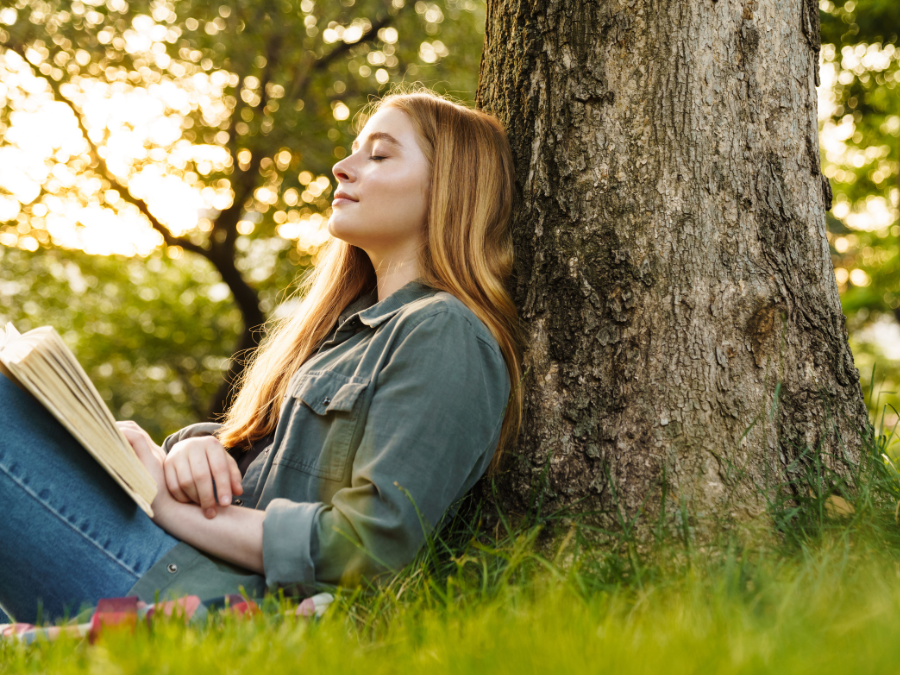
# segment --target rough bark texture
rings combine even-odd
[[[656,495],[665,474],[671,493],[691,500],[693,513],[753,515],[762,509],[764,492],[785,478],[787,467],[807,448],[831,453],[833,461],[858,459],[860,431],[868,424],[859,379],[850,352],[825,233],[825,211],[830,205],[830,187],[819,169],[815,91],[819,45],[817,0],[488,0],[487,30],[477,102],[507,124],[518,173],[516,297],[529,338],[526,421],[514,461],[498,481],[503,500],[516,511],[524,511],[541,476],[546,476],[545,509],[576,503],[579,511],[608,510],[618,502],[630,513],[659,503]]]

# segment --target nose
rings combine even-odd
[[[355,179],[355,174],[350,164],[349,160],[352,155],[351,156],[340,161],[333,166],[332,173],[339,182],[353,182]]]

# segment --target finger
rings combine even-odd
[[[145,436],[149,441],[150,439],[149,434],[141,427],[136,423],[132,421],[128,420],[129,421],[120,421],[116,422],[117,425],[124,434],[126,430],[135,433]]]
[[[241,495],[243,492],[242,481],[243,479],[237,462],[234,458],[215,436],[206,438],[209,444],[207,447],[210,452],[214,448],[218,450],[224,458],[228,468],[228,474],[227,479],[230,483],[230,488],[233,495]],[[217,477],[216,482],[217,490],[220,483]],[[223,477],[222,481],[226,481],[226,477]]]
[[[116,423],[123,435],[135,451],[139,459],[144,463],[151,458],[147,455],[152,455],[153,459],[162,463],[165,458],[165,452],[158,446],[157,446],[148,433],[135,423],[131,421],[121,421]]]
[[[161,463],[164,463],[167,457],[165,450],[154,442],[150,444],[152,450],[157,457]]]
[[[192,475],[190,466],[186,457],[183,456],[179,458],[174,458],[173,465],[175,469],[177,478],[177,482],[184,494],[188,497],[191,502],[199,504],[199,499]]]
[[[173,444],[168,454],[170,455],[185,454],[189,454],[194,447],[198,445],[202,445],[204,439],[195,437],[183,439]]]
[[[216,503],[213,487],[213,478],[210,472],[210,465],[205,452],[193,452],[188,455],[193,482],[195,486],[200,506],[205,510],[215,507]]]
[[[145,453],[150,452],[149,443],[149,439],[132,428],[127,426],[121,428],[123,434],[140,459],[143,457]]]
[[[179,484],[177,473],[174,466],[174,462],[168,458],[164,465],[164,473],[167,487],[171,495],[178,501],[184,503],[191,503],[190,498],[184,493]]]
[[[231,477],[231,482],[233,494],[237,495],[241,495],[243,491],[242,484],[243,479],[240,470],[236,461],[231,455],[227,455],[228,464]]]
[[[168,453],[168,456],[173,457],[182,454],[185,450],[186,443],[189,439],[179,441],[172,445]]]
[[[127,438],[133,437],[135,434],[134,428],[127,423],[123,422],[118,422],[117,425],[122,433]]]
[[[228,506],[231,502],[231,481],[230,470],[226,458],[228,456],[221,448],[214,445],[208,445],[206,448],[206,455],[211,474],[214,481],[220,506]]]

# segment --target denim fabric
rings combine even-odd
[[[41,605],[43,619],[52,620],[76,613],[82,604],[94,605],[99,598],[124,596],[144,572],[179,542],[153,523],[60,424],[42,406],[0,374],[0,556],[0,608],[20,622],[34,623]]]

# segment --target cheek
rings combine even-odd
[[[399,192],[394,194],[394,204],[402,204],[403,211],[409,218],[416,217],[423,219],[427,210],[429,199],[429,195],[428,180],[418,173],[406,176],[406,180],[402,181],[402,188]]]
[[[394,200],[391,205],[391,210],[407,222],[416,221],[424,221],[427,209],[427,196],[417,189],[404,192]]]
[[[417,173],[409,172],[391,179],[380,180],[367,186],[366,195],[371,217],[380,221],[395,219],[401,219],[407,223],[412,220],[424,221],[428,200],[427,182]]]

